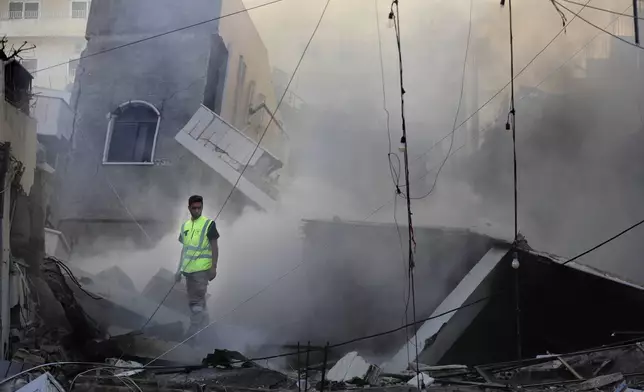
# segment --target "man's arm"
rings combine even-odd
[[[212,265],[210,271],[210,280],[212,280],[216,277],[217,273],[217,267],[219,252],[218,243],[218,239],[220,236],[217,230],[214,220],[210,225],[207,234],[208,239],[211,247],[212,257]]]
[[[183,245],[182,248],[179,259],[178,263],[177,270],[175,273],[175,279],[178,283],[181,279],[181,270],[183,259]],[[178,239],[178,240],[182,245],[183,243],[183,232],[180,232]]]

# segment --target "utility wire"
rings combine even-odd
[[[386,116],[386,122],[388,142],[388,152],[387,156],[390,173],[394,185],[397,190],[399,186],[401,163],[399,158],[392,150],[392,142],[390,124],[390,113],[387,107],[387,101],[384,66],[382,44],[382,40],[380,30],[380,20],[378,10],[378,0],[374,0],[376,27],[378,43],[379,59],[381,79],[382,96],[383,100],[382,105],[382,109]],[[392,158],[396,157],[398,164],[398,171],[393,167]]]
[[[507,82],[503,87],[498,90],[477,109],[457,126],[455,130],[447,134],[436,142],[426,151],[415,158],[414,161],[419,160],[452,134],[452,133],[457,131],[484,108],[489,104],[507,88],[510,86],[511,82]],[[547,44],[515,75],[515,79],[522,75],[525,70],[532,65],[537,58],[553,43],[566,29],[574,20],[577,16],[576,14],[575,17],[571,18]],[[593,0],[588,0],[586,4],[590,3]],[[581,11],[583,11],[583,7]]]
[[[400,157],[392,152],[392,141],[390,125],[390,113],[387,108],[387,102],[384,67],[382,44],[382,39],[380,31],[380,21],[378,9],[378,0],[374,0],[375,18],[378,43],[379,57],[383,103],[383,110],[386,116],[386,120],[388,148],[387,158],[391,176],[395,187],[394,200],[394,205],[393,218],[397,233],[401,254],[401,259],[405,272],[407,268],[405,260],[403,240],[401,231],[398,223],[397,214],[396,196],[399,191],[399,184],[401,169]],[[405,302],[405,313],[403,316],[403,324],[408,323],[408,317],[407,310],[409,301]],[[396,157],[398,164],[398,170],[396,171],[392,163],[392,157]],[[403,291],[403,301],[405,301],[405,294]],[[407,333],[407,338],[406,343],[409,337]],[[409,350],[408,352],[408,360],[409,358]]]
[[[306,46],[282,95],[275,109],[271,115],[267,124],[264,130],[247,161],[237,178],[215,218],[216,221],[223,211],[226,205],[234,193],[244,174],[258,150],[268,130],[273,123],[275,116],[284,100],[310,45],[319,27],[328,7],[330,0],[327,1],[320,19],[313,32]],[[176,279],[161,301],[141,329],[142,330],[149,324],[160,308],[176,286],[177,282]],[[250,10],[278,2],[284,0],[277,0],[270,3],[266,3],[256,7],[247,9],[246,11]],[[232,13],[225,16],[229,16],[237,13]],[[238,14],[245,11],[239,11]],[[205,22],[201,22],[200,24],[207,23]]]
[[[518,203],[517,164],[516,141],[516,118],[515,95],[515,87],[514,82],[515,78],[514,69],[514,50],[513,25],[512,0],[508,0],[509,12],[509,32],[510,54],[510,81],[511,89],[510,110],[508,117],[511,121],[505,125],[508,130],[511,126],[512,134],[513,156],[513,180],[514,202],[514,241],[517,241],[518,235]]]
[[[621,37],[615,34],[610,32],[585,18],[579,15],[582,12],[580,11],[576,13],[566,6],[562,4],[556,0],[553,0],[555,3],[564,9],[573,14],[577,17],[586,23],[599,30],[629,45],[639,49],[643,51],[644,48]]]
[[[215,219],[217,219],[230,199],[235,189],[258,149],[272,122],[274,117],[285,98],[291,85],[318,30],[327,11],[331,0],[327,0],[319,19],[309,39],[285,89],[267,125],[248,160],[239,175],[233,187],[224,202]],[[184,340],[152,360],[145,366],[147,366],[188,341],[215,323],[217,321],[213,321]],[[249,298],[233,309],[231,313],[246,303],[250,301],[259,295],[275,283],[287,276],[303,264],[303,260],[294,268]],[[174,284],[166,296],[167,297],[174,286]]]
[[[453,148],[455,134],[457,127],[457,123],[461,108],[464,94],[465,80],[467,65],[469,51],[471,39],[472,26],[472,22],[473,0],[470,1],[468,32],[461,77],[461,85],[457,109],[454,118],[452,131],[450,134],[451,136],[449,149],[436,174],[432,185],[429,191],[420,197],[411,197],[412,200],[418,200],[423,199],[431,195],[436,187],[439,176],[443,168],[450,156]],[[407,188],[407,192],[411,192],[411,190]]]
[[[572,258],[562,264],[565,265],[578,259],[598,249],[611,242],[632,230],[643,224],[644,224],[644,220],[642,220],[625,229],[619,233],[608,239],[591,248]]]
[[[60,66],[67,65],[67,64],[114,51],[151,40],[178,32],[186,30],[232,16],[271,5],[284,1],[285,0],[274,0],[269,2],[227,14],[188,25],[144,38],[93,53],[81,57],[33,71],[31,74],[33,74],[54,68]]]
[[[635,18],[640,20],[644,20],[644,18],[640,17],[636,17],[633,15],[627,14],[624,12],[620,12],[611,10],[604,8],[589,5],[585,5],[585,7],[591,9],[604,12],[609,13],[620,16],[624,16],[630,18]],[[568,3],[583,6],[584,6],[584,4],[576,1],[570,0],[560,0]]]
[[[320,17],[308,41],[288,83],[286,86],[284,91],[265,128],[254,149],[240,173],[232,188],[215,218],[215,221],[220,215],[236,189],[242,177],[259,148],[269,128],[274,121],[275,116],[285,98],[301,64],[318,30],[325,15],[330,2],[330,0],[327,0]],[[279,2],[283,0],[275,0]]]
[[[392,0],[389,17],[394,23],[396,41],[398,52],[399,72],[400,94],[401,122],[402,133],[401,142],[403,149],[403,157],[405,178],[405,186],[407,190],[406,200],[407,208],[408,236],[408,247],[409,279],[411,288],[412,316],[415,325],[417,319],[416,306],[415,283],[414,275],[415,265],[414,258],[415,244],[411,203],[409,192],[410,188],[410,181],[408,143],[406,126],[405,107],[404,69],[403,65],[400,24],[399,0]],[[419,354],[417,334],[414,334],[415,344],[415,359],[418,363]],[[418,383],[417,386],[420,391],[422,383],[417,366],[416,370]]]
[[[510,79],[511,89],[510,110],[508,114],[508,123],[506,123],[506,130],[511,128],[512,134],[513,158],[513,179],[514,211],[514,234],[513,247],[515,247],[518,240],[518,176],[516,142],[516,118],[514,74],[514,50],[513,23],[512,0],[508,0],[510,60]],[[515,313],[517,342],[517,354],[519,361],[522,357],[522,342],[521,335],[520,312],[519,285],[519,271],[516,269],[515,278],[515,297],[516,309]],[[565,29],[565,16],[561,14],[563,22]],[[558,12],[562,13],[557,9]]]

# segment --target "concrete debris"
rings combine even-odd
[[[624,378],[622,374],[617,373],[613,374],[601,376],[585,381],[581,383],[577,386],[569,389],[571,390],[579,392],[583,391],[594,390],[610,385],[617,384],[623,384]]]
[[[365,384],[375,384],[381,372],[380,368],[367,362],[355,352],[351,352],[343,357],[331,368],[327,374],[327,380],[334,382],[341,382],[364,385]]]
[[[216,349],[213,353],[209,354],[203,359],[202,364],[210,367],[225,368],[233,368],[248,367],[255,366],[247,358],[240,353],[235,351],[226,350],[222,350]]]
[[[135,370],[127,371],[120,372],[115,374],[116,377],[129,377],[133,375],[137,374],[143,371],[143,364],[133,361],[124,361],[126,360],[112,358],[107,360],[106,362],[111,365],[121,367],[128,367],[135,368]]]
[[[46,362],[44,357],[28,351],[22,347],[21,349],[17,350],[13,356],[13,360],[33,364],[43,364]]]
[[[65,392],[65,390],[51,374],[47,372],[43,374],[18,390],[17,392]]]
[[[407,384],[414,387],[418,387],[419,383],[419,378],[420,380],[421,390],[428,386],[433,384],[435,380],[435,379],[430,376],[426,373],[420,373],[407,382]]]

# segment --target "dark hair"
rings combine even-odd
[[[198,195],[194,195],[189,198],[188,203],[189,206],[193,204],[194,203],[202,203],[203,205],[203,197]]]

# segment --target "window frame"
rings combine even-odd
[[[69,7],[70,13],[69,15],[71,19],[83,19],[87,20],[89,17],[89,15],[91,7],[91,0],[70,0],[69,3]],[[74,13],[73,6],[74,3],[86,3],[87,9],[86,7],[86,12],[85,17],[82,18],[78,17],[74,17]]]
[[[11,0],[8,2],[9,10],[9,20],[36,20],[40,19],[41,13],[41,0]],[[38,4],[38,13],[37,17],[26,17],[26,13],[25,6],[28,3],[33,3]],[[19,18],[11,18],[11,12],[10,8],[12,3],[20,4],[22,5],[21,10],[21,14]]]
[[[102,160],[102,165],[115,165],[144,166],[155,166],[155,157],[157,141],[158,137],[161,118],[161,114],[155,106],[148,102],[140,100],[130,100],[119,105],[117,109],[107,114],[107,117],[109,121],[107,130]],[[117,162],[108,160],[108,155],[115,123],[118,116],[114,113],[121,109],[123,109],[132,104],[146,106],[153,110],[157,116],[157,121],[153,141],[151,153],[150,162]]]

